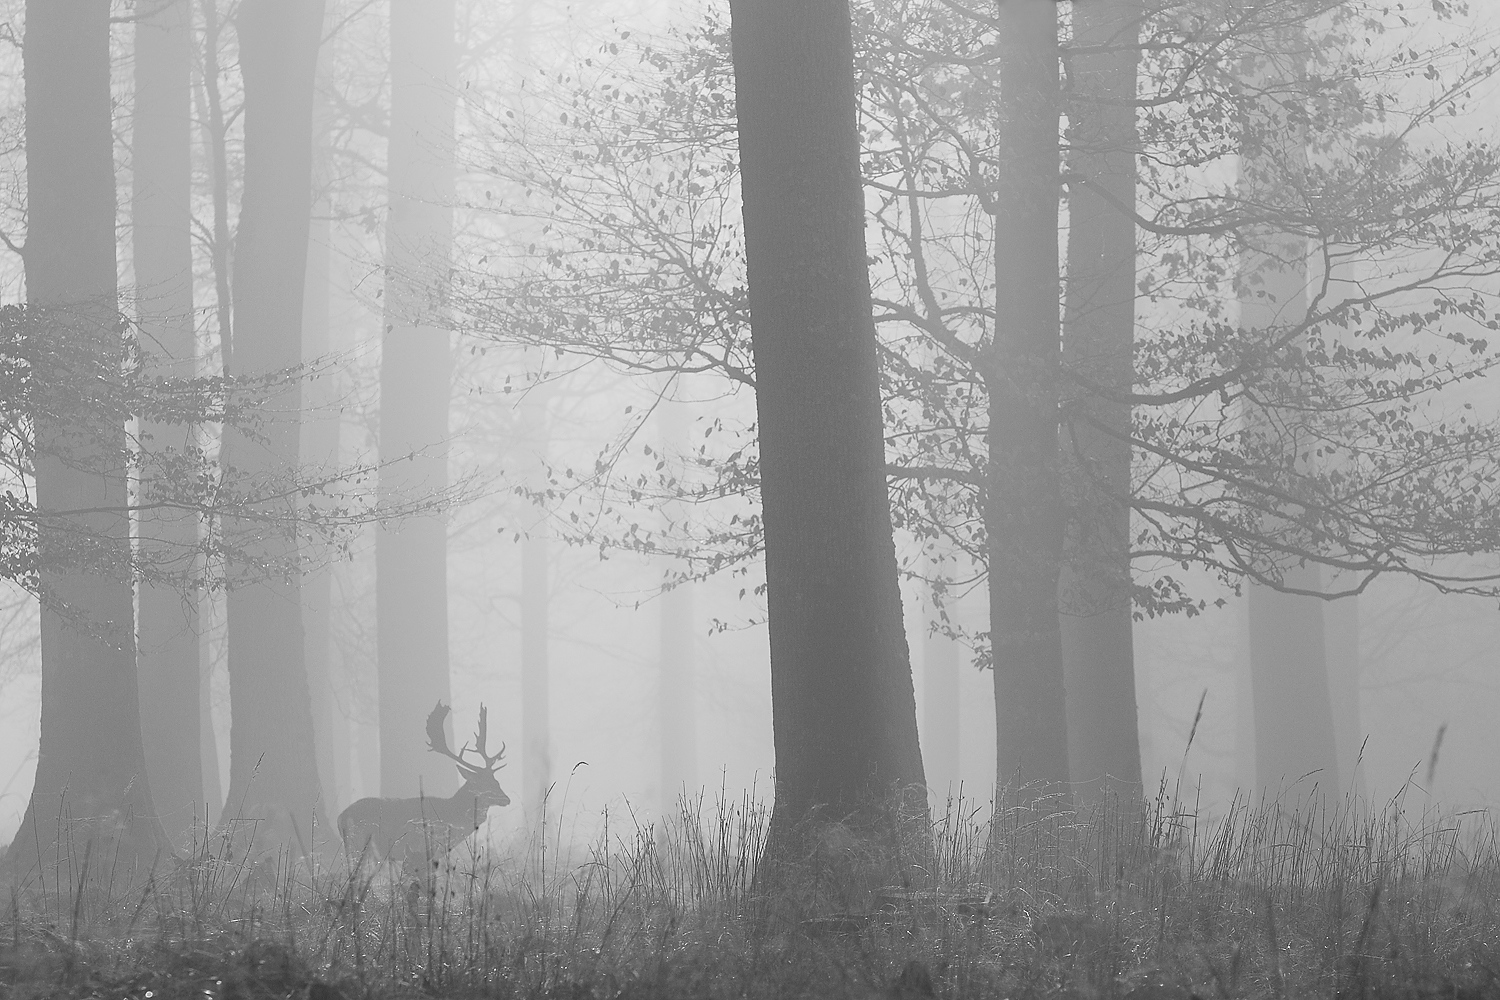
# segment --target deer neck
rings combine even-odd
[[[483,801],[483,793],[464,784],[451,796],[446,801],[449,812],[456,815],[473,814],[476,818],[482,821],[489,806]]]

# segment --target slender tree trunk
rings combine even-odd
[[[543,804],[552,778],[550,750],[549,577],[549,534],[545,521],[539,521],[522,540],[521,616],[522,622],[522,751],[523,813],[529,823],[539,823],[543,816]]]
[[[1253,582],[1248,587],[1249,647],[1254,712],[1257,782],[1262,789],[1304,799],[1314,786],[1324,794],[1340,790],[1323,621],[1323,601],[1316,597],[1287,594]],[[1302,320],[1307,308],[1306,238],[1262,227],[1247,233],[1239,278],[1240,327],[1249,331],[1280,331]],[[1297,180],[1286,175],[1307,166],[1305,136],[1274,93],[1262,98],[1247,118],[1238,185],[1241,196],[1251,203],[1284,197],[1281,188]],[[1302,75],[1304,39],[1290,29],[1259,54],[1245,81],[1249,90],[1274,89],[1279,82]],[[1295,418],[1274,431],[1267,416],[1251,410],[1247,415],[1250,433],[1278,434],[1289,463],[1302,463]],[[1322,589],[1322,573],[1316,564],[1284,566],[1283,583],[1314,594]],[[1266,524],[1273,531],[1283,526]]]
[[[1351,792],[1363,800],[1367,793],[1364,772],[1359,760],[1365,736],[1360,701],[1361,676],[1359,596],[1323,603],[1325,646],[1339,775],[1344,784],[1337,790],[1341,793]]]
[[[336,700],[331,669],[332,567],[320,562],[302,577],[302,595],[305,636],[304,644],[320,785],[328,815],[337,815],[348,796],[342,777],[349,752],[347,730]],[[330,276],[332,227],[330,211],[332,102],[327,93],[329,67],[326,49],[319,61],[313,123],[314,165],[314,192],[308,244],[302,326],[303,361],[314,365],[331,351]],[[339,416],[335,408],[333,373],[326,370],[305,384],[300,449],[302,464],[312,468],[335,468],[339,460]]]
[[[924,680],[924,706],[922,720],[922,745],[924,762],[932,788],[942,797],[954,792],[959,780],[961,759],[960,688],[961,659],[959,646],[951,638],[930,634],[924,637],[923,648]]]
[[[217,827],[224,801],[220,770],[219,740],[215,730],[212,709],[212,680],[215,664],[210,654],[211,640],[204,625],[211,616],[213,606],[206,592],[201,592],[198,607],[198,620],[200,627],[198,650],[200,669],[198,684],[198,711],[200,742],[200,761],[204,790],[205,813],[208,826]]]
[[[232,335],[231,242],[229,216],[228,128],[221,98],[219,55],[222,25],[216,0],[200,0],[204,21],[202,96],[206,147],[211,161],[212,225],[211,262],[216,294],[216,316],[220,345],[220,359],[223,370],[227,372],[232,366],[233,340]]]
[[[1066,685],[1070,778],[1086,794],[1113,792],[1138,796],[1142,780],[1134,669],[1130,551],[1130,406],[1105,399],[1076,382],[1070,385],[1061,444],[1070,500],[1066,558],[1061,575],[1061,637]],[[1104,189],[1123,205],[1135,205],[1135,151],[1139,148],[1135,105],[1141,0],[1079,0],[1073,5],[1069,167],[1087,182],[1070,185],[1063,362],[1069,374],[1113,393],[1127,394],[1133,386],[1132,348],[1135,316],[1135,225],[1132,219],[1107,204],[1091,185]]]
[[[1235,676],[1235,779],[1237,790],[1251,796],[1260,786],[1256,770],[1255,716],[1250,647],[1249,603],[1248,594],[1245,601],[1234,604],[1236,645],[1234,662]]]
[[[988,539],[990,607],[997,723],[997,779],[1001,786],[1014,786],[1024,802],[1065,791],[1069,777],[1065,693],[1058,604],[1058,590],[1064,528],[1058,454],[1059,329],[1058,212],[1059,124],[1057,6],[1053,0],[1006,0],[998,5],[1002,92],[1001,173],[996,197],[996,329],[987,384],[990,407],[984,520]]]
[[[697,756],[695,661],[695,604],[692,584],[683,583],[662,594],[659,601],[659,659],[658,698],[660,813],[663,817],[675,815],[678,797],[698,790]],[[688,447],[685,404],[662,400],[657,412],[661,428],[663,453],[667,456],[682,456]],[[671,515],[680,515],[681,510],[668,510]]]
[[[132,240],[139,315],[148,349],[160,358],[159,369],[164,376],[194,377],[195,344],[191,231],[191,128],[192,10],[190,0],[175,0],[148,12],[135,24],[135,100],[132,136]],[[155,803],[167,833],[174,840],[190,828],[205,803],[199,709],[198,589],[143,585],[139,595],[139,675],[143,736]],[[191,512],[148,511],[141,516],[139,532],[141,552],[148,560],[163,560],[188,573],[196,572],[199,522]],[[146,421],[141,428],[145,449],[182,451],[195,443],[197,429],[165,426]],[[141,489],[149,495],[153,485],[147,477]]]
[[[390,9],[392,93],[389,163],[390,210],[386,244],[385,329],[382,348],[380,449],[383,463],[379,483],[383,501],[447,485],[448,412],[451,366],[447,328],[442,322],[442,305],[452,251],[453,152],[457,55],[454,0],[393,0]],[[447,518],[440,512],[377,528],[377,660],[379,671],[382,796],[449,795],[456,787],[455,769],[439,756],[426,752],[424,721],[436,702],[450,702],[446,566]]]
[[[245,0],[236,16],[244,81],[244,183],[234,271],[234,375],[268,374],[296,366],[302,358],[301,326],[311,203],[312,117],[315,67],[323,20],[322,0]],[[300,580],[295,576],[245,581],[243,567],[231,567],[233,589],[227,600],[231,706],[231,775],[225,819],[263,843],[311,849],[314,826],[328,829],[319,812],[320,795],[305,659]],[[258,440],[227,430],[222,448],[232,467],[250,474],[285,475],[298,465],[299,436],[300,387],[295,384],[264,406],[271,417]],[[296,562],[296,535],[261,524],[226,525],[226,530],[257,556],[277,563]],[[295,500],[288,499],[283,515],[295,519]]]
[[[942,798],[956,793],[960,775],[962,730],[960,720],[961,697],[960,686],[962,659],[958,643],[946,636],[929,631],[923,637],[923,710],[920,730],[923,759],[930,786]],[[939,572],[935,561],[928,571]],[[950,603],[949,614],[955,610]]]
[[[803,822],[821,809],[828,818],[875,818],[898,787],[910,808],[925,811],[925,785],[887,492],[878,365],[866,257],[850,15],[847,0],[731,0],[732,38],[757,401],[768,600],[776,786],[767,855],[773,862],[794,856]]]
[[[1337,792],[1352,795],[1368,805],[1368,788],[1360,758],[1366,734],[1361,711],[1361,679],[1362,671],[1360,611],[1362,598],[1357,595],[1322,603],[1325,646],[1339,775],[1343,783]],[[1359,277],[1361,255],[1351,254],[1330,273],[1317,275],[1314,280],[1327,279],[1327,298],[1347,300],[1357,298],[1363,293]],[[1326,582],[1330,591],[1344,590],[1347,580],[1334,576]],[[1352,343],[1354,331],[1342,331],[1340,337]]]
[[[521,720],[522,740],[521,773],[523,786],[521,800],[525,823],[533,827],[542,822],[547,789],[552,779],[550,748],[550,626],[549,533],[544,513],[538,509],[536,523],[523,535],[520,606],[521,626]],[[546,390],[537,386],[522,400],[518,436],[524,446],[534,449],[536,457],[528,481],[532,485],[545,481],[546,455],[549,429]]]
[[[217,0],[197,0],[203,19],[202,73],[194,93],[203,130],[202,141],[208,162],[212,200],[212,214],[210,252],[215,291],[215,314],[219,353],[219,370],[225,374],[232,368],[232,296],[230,266],[229,179],[228,174],[227,131],[220,90],[219,52],[221,29]],[[213,723],[212,677],[219,664],[209,652],[212,642],[206,635],[200,643],[200,726],[203,775],[210,823],[217,827],[225,801],[221,773],[221,745]],[[201,624],[222,614],[225,603],[222,595],[205,592],[199,603],[199,620]],[[212,535],[221,533],[223,526],[210,518],[204,528]]]
[[[71,896],[57,878],[78,879],[86,858],[111,859],[121,877],[144,876],[160,852],[169,850],[148,789],[140,722],[132,592],[129,582],[94,575],[68,558],[69,537],[79,531],[97,538],[121,568],[130,562],[124,427],[83,413],[64,421],[38,417],[35,469],[37,503],[45,519],[41,527],[42,585],[48,596],[41,609],[41,734],[35,783],[20,831],[5,860],[22,885]],[[52,317],[80,354],[116,359],[122,351],[116,313],[115,197],[110,95],[109,4],[27,0],[23,48],[26,109],[28,235],[24,258],[28,302],[53,309]],[[48,517],[47,511],[98,508],[102,513]],[[51,384],[47,371],[37,372],[39,385]]]

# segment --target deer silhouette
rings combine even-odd
[[[511,802],[494,775],[504,765],[505,743],[494,756],[487,753],[487,709],[481,705],[473,748],[466,744],[456,754],[450,749],[442,726],[451,708],[439,701],[426,719],[429,750],[451,759],[464,779],[463,785],[450,797],[383,798],[369,797],[354,802],[339,815],[338,829],[349,857],[372,855],[376,859],[400,863],[404,875],[414,873],[427,861],[437,862],[472,835],[484,821],[490,807],[504,807]],[[472,751],[481,761],[477,764],[469,762],[464,756]]]

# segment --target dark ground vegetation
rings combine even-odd
[[[754,896],[753,859],[764,838],[766,811],[755,803],[690,801],[664,829],[607,823],[589,847],[569,852],[558,832],[488,854],[460,848],[421,891],[369,866],[352,873],[345,859],[296,861],[288,854],[254,866],[211,837],[146,879],[130,879],[95,858],[83,871],[49,872],[11,892],[0,926],[0,996],[226,1000],[427,996],[624,1000],[628,998],[1127,997],[1131,1000],[1500,997],[1500,851],[1488,818],[1427,812],[1414,790],[1371,815],[1341,803],[1299,808],[1241,801],[1213,820],[1165,794],[1144,810],[1109,804],[1046,814],[1002,807],[992,829],[989,808],[952,802],[925,845],[872,844],[836,822],[820,826],[807,876],[773,902]]]

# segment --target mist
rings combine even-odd
[[[73,940],[133,941],[153,892],[160,940],[210,932],[169,883],[191,869],[242,907],[334,913],[316,953],[287,946],[307,990],[489,975],[489,943],[440,960],[417,954],[460,869],[471,885],[459,914],[595,956],[579,983],[640,974],[643,953],[553,927],[656,886],[628,919],[642,941],[712,924],[790,949],[785,968],[846,969],[840,996],[964,994],[1014,988],[993,944],[1021,940],[1058,988],[1129,992],[1159,967],[1181,997],[1225,980],[1213,958],[1314,883],[1336,940],[1363,956],[1387,875],[1441,855],[1442,873],[1399,888],[1415,897],[1491,871],[1500,784],[1499,356],[1500,151],[1494,11],[1435,2],[1416,11],[1334,0],[1010,0],[996,4],[471,0],[3,0],[0,112],[0,847],[16,956],[35,921],[71,911]],[[1248,974],[1330,992],[1406,970],[1272,960]],[[1226,924],[1167,926],[1173,891],[1186,914],[1224,892]],[[1421,981],[1459,983],[1463,933]],[[1307,838],[1295,873],[1275,866],[1277,830]],[[682,975],[736,979],[683,943]],[[376,945],[357,915],[381,897],[389,932]],[[1320,933],[1287,923],[1283,944],[1312,956]],[[365,949],[405,971],[387,983],[364,969]],[[1344,874],[1340,843],[1358,841],[1369,871]],[[1442,935],[1452,912],[1435,904],[1418,934]],[[777,992],[833,990],[811,970]]]

